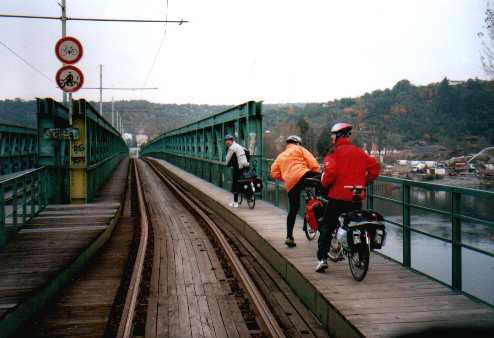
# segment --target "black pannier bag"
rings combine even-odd
[[[241,188],[241,192],[244,193],[250,193],[252,192],[251,183],[254,185],[254,189],[256,193],[258,193],[262,192],[263,186],[262,180],[257,177],[256,170],[253,168],[243,173],[243,177],[239,182]]]
[[[354,240],[358,240],[359,236],[361,241],[364,240],[360,235],[362,229],[368,230],[371,241],[371,249],[381,249],[385,242],[386,234],[383,216],[375,211],[359,210],[358,211],[354,211],[341,215],[340,219],[342,219],[343,223],[342,225],[347,232],[348,245],[351,246],[355,245]]]

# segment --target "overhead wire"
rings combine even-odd
[[[46,79],[51,82],[53,82],[53,79],[52,79],[35,66],[28,61],[20,55],[14,50],[7,45],[7,44],[0,40],[0,44],[4,47],[15,56],[19,59],[25,64],[40,75]]]
[[[160,43],[154,57],[150,68],[146,76],[144,83],[142,87],[146,87],[147,84],[151,74],[154,68],[159,55],[165,38],[167,34],[167,24],[169,8],[169,0],[166,0],[166,4],[165,21],[163,35],[162,35]]]

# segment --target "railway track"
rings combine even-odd
[[[251,304],[263,331],[262,335],[273,337],[328,337],[327,332],[320,323],[291,290],[281,277],[262,257],[251,244],[240,235],[227,221],[198,201],[169,176],[157,161],[147,159],[146,162],[154,172],[194,215],[209,234],[215,244],[219,247],[220,255],[224,255],[227,259],[229,267],[233,270],[234,277],[240,284]]]
[[[256,315],[256,319],[262,330],[259,334],[260,336],[277,337],[286,337],[286,336],[262,294],[256,285],[243,264],[237,254],[229,243],[227,238],[217,225],[194,201],[186,192],[181,189],[179,185],[163,174],[157,167],[155,163],[147,161],[148,165],[159,178],[202,224],[207,227],[206,231],[210,234],[217,248],[219,255],[224,255],[227,261],[228,266],[224,267],[226,270],[231,269],[236,279],[240,287],[239,294],[245,293],[245,297],[250,301],[248,301]]]

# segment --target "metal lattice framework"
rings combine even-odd
[[[252,164],[260,174],[261,168],[260,159],[262,155],[262,102],[250,101],[217,114],[165,133],[150,142],[141,149],[141,156],[151,156],[164,159],[217,185],[225,187],[230,183],[231,176],[230,170],[226,170],[224,162],[226,151],[224,143],[224,135],[229,134],[234,135],[237,142],[250,150]]]
[[[37,155],[38,151],[37,138],[37,130],[35,129],[11,125],[1,124],[0,127],[0,175],[5,175],[24,170],[30,169],[35,167],[37,163]]]

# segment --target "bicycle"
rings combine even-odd
[[[332,235],[328,256],[334,263],[343,260],[346,255],[353,278],[357,281],[362,281],[365,277],[368,270],[370,259],[370,252],[375,249],[381,249],[385,242],[386,234],[382,215],[376,212],[360,208],[352,212],[344,213],[339,216],[339,223]],[[353,201],[360,204],[366,188],[362,186],[345,186],[345,188],[351,190],[353,195]]]
[[[262,181],[257,177],[255,169],[251,169],[253,170],[243,174],[244,178],[241,180],[239,182],[241,189],[239,201],[239,205],[241,205],[244,199],[246,200],[249,208],[254,209],[256,201],[255,193],[260,193],[262,190]]]

